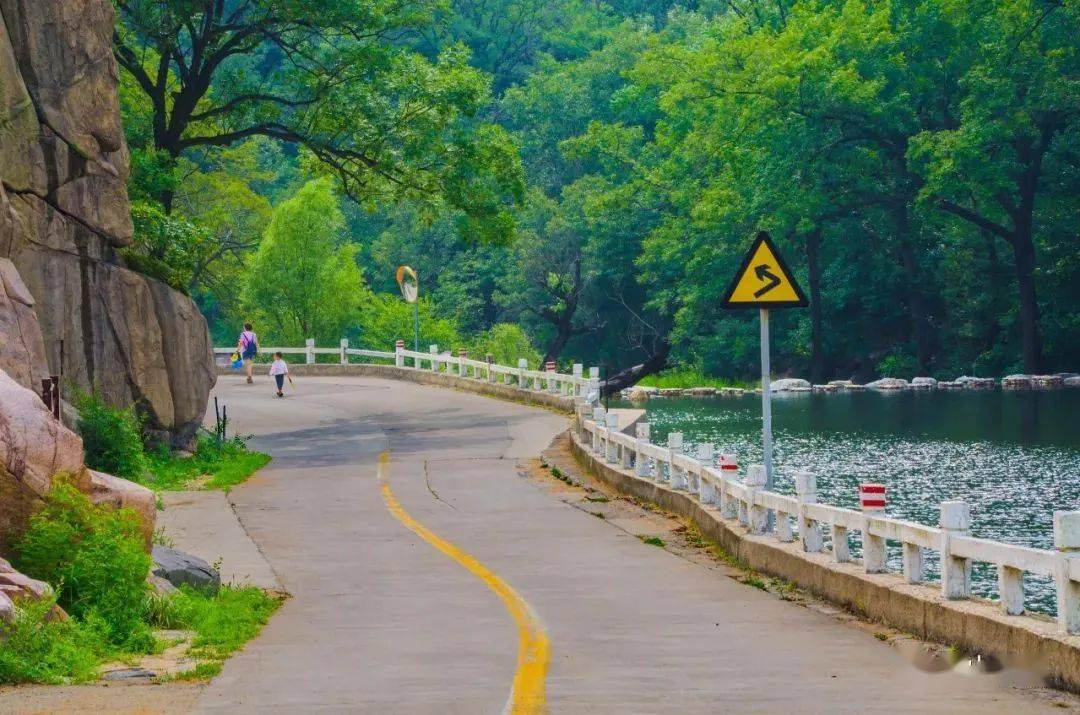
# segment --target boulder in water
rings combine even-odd
[[[791,391],[789,392],[808,391],[812,389],[811,383],[806,380],[797,378],[784,378],[771,382],[770,387],[771,391],[778,392]]]
[[[896,378],[886,377],[867,384],[866,387],[877,390],[888,391],[902,390],[910,388],[907,380]]]

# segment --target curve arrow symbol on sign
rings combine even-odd
[[[781,279],[770,271],[768,265],[762,264],[753,268],[758,279],[764,281],[768,279],[769,283],[753,293],[757,299],[780,285]]]

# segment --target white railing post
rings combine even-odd
[[[920,583],[923,581],[925,572],[925,557],[923,548],[919,545],[914,543],[904,542],[902,545],[903,573],[907,583]]]
[[[823,547],[823,540],[819,524],[807,516],[806,505],[817,503],[818,495],[816,480],[816,475],[805,471],[795,472],[795,488],[798,504],[796,517],[798,522],[799,540],[805,552],[815,553],[821,551]]]
[[[675,455],[680,454],[683,448],[683,434],[680,432],[671,432],[668,436],[667,445],[669,456],[668,474],[665,476],[658,474],[662,481],[668,482],[673,489],[682,489],[682,470],[675,465]]]
[[[599,379],[597,378],[590,377],[587,384],[585,401],[588,403],[591,402],[600,402],[600,396]]]
[[[548,361],[545,366],[545,370],[547,374],[547,389],[549,393],[556,393],[558,390],[558,383],[556,380],[557,364],[553,361]]]
[[[315,338],[308,338],[305,342],[306,349],[305,350],[305,360],[306,364],[315,364]]]
[[[574,363],[572,367],[573,382],[572,389],[572,394],[575,399],[580,400],[582,396],[582,392],[581,383],[583,371],[583,365],[579,363]]]
[[[639,477],[651,479],[651,471],[648,458],[644,454],[644,450],[649,442],[650,432],[650,425],[645,422],[636,424],[635,465],[635,474]]]
[[[969,559],[957,557],[952,554],[951,539],[956,536],[966,536],[970,528],[970,510],[967,503],[959,501],[947,501],[941,503],[939,525],[942,531],[941,538],[941,584],[943,595],[946,599],[965,599],[971,596],[971,564]]]
[[[404,340],[397,340],[395,344],[395,366],[398,368],[405,368],[405,358],[404,353],[405,345]]]
[[[606,413],[606,425],[608,432],[606,459],[609,463],[615,463],[619,461],[617,453],[619,446],[612,437],[618,430],[618,414],[613,412]]]
[[[438,372],[438,348],[437,344],[429,345],[429,353],[431,356],[430,360],[431,364],[431,372]]]
[[[349,364],[347,351],[349,343],[348,338],[342,338],[340,341],[340,364],[345,365]]]
[[[712,504],[716,502],[715,487],[710,478],[707,478],[703,470],[697,477],[697,488],[699,500],[703,504]],[[714,462],[714,446],[710,443],[702,443],[698,445],[697,454],[697,459],[702,465],[702,469],[711,468]]]
[[[577,417],[577,431],[580,439],[584,442],[586,438],[587,432],[585,426],[585,422],[591,415],[591,409],[586,405],[579,405],[576,411]]]
[[[524,358],[520,358],[518,361],[518,387],[524,390],[526,377],[525,373],[528,368],[528,361]]]
[[[461,377],[466,377],[468,373],[466,362],[468,354],[466,348],[459,348],[458,353],[458,375]]]
[[[487,366],[487,376],[488,382],[494,383],[496,379],[495,373],[493,369],[494,361],[494,356],[490,353],[485,354],[485,359]]]
[[[1073,579],[1074,572],[1080,568],[1080,511],[1067,512],[1063,511],[1056,511],[1053,516],[1054,534],[1054,543],[1058,552],[1055,577],[1056,582],[1058,621],[1061,629],[1068,634],[1080,634],[1080,581]]]
[[[765,534],[768,523],[768,509],[756,503],[756,496],[764,487],[766,483],[766,474],[764,465],[755,464],[750,466],[746,479],[746,484],[749,488],[746,502],[747,516],[746,524],[752,534]]]
[[[863,560],[864,570],[868,573],[884,573],[886,569],[886,542],[883,536],[872,534],[871,530],[876,520],[884,517],[885,505],[885,486],[878,484],[860,484],[859,489],[862,512]]]
[[[592,450],[594,454],[601,454],[603,443],[602,431],[606,422],[606,411],[603,406],[598,406],[593,409],[593,420],[596,426],[593,436]]]
[[[633,458],[635,454],[635,450],[634,447],[627,446],[624,444],[619,446],[620,463],[620,467],[627,470],[631,469],[633,465]]]
[[[728,519],[736,519],[739,515],[738,501],[728,491],[729,482],[736,479],[738,468],[736,455],[729,453],[720,454],[719,465],[722,476],[722,480],[719,486],[719,505],[722,517]]]

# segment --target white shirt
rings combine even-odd
[[[275,359],[270,366],[269,374],[270,376],[279,375],[284,375],[288,374],[288,369],[287,365],[283,359]]]

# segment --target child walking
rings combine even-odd
[[[283,386],[286,376],[291,384],[294,384],[289,373],[287,364],[283,359],[282,352],[275,352],[273,355],[273,361],[270,367],[269,374],[275,378],[277,389],[277,397],[284,397],[283,392]]]

